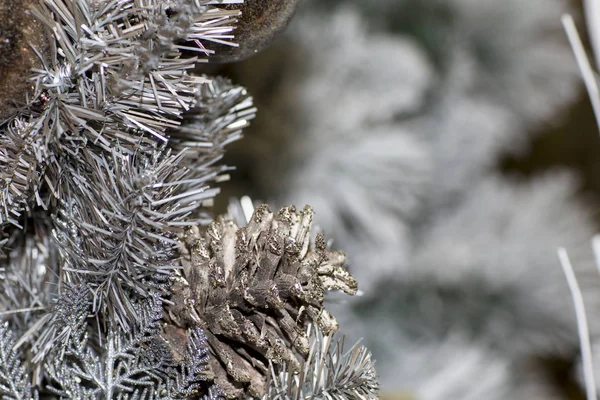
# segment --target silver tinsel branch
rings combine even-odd
[[[333,333],[324,335],[310,324],[307,335],[310,339],[310,349],[307,359],[302,361],[297,371],[286,366],[278,371],[271,363],[268,385],[268,391],[262,400],[296,400],[300,399],[309,400],[317,399],[346,400],[373,400],[378,399],[379,385],[371,354],[366,347],[356,344],[346,351],[344,349],[344,338],[336,338]]]
[[[215,190],[207,190],[205,179],[191,176],[192,171],[183,164],[183,152],[172,155],[170,151],[159,151],[120,158],[116,151],[108,158],[89,153],[87,166],[91,167],[89,174],[85,175],[66,193],[72,201],[61,206],[55,224],[54,236],[59,244],[64,261],[65,280],[77,283],[87,283],[94,295],[94,312],[100,311],[111,314],[123,325],[127,325],[127,320],[136,319],[129,301],[128,287],[143,295],[148,295],[152,290],[163,291],[169,272],[177,268],[178,244],[174,235],[176,231],[201,222],[190,215],[201,205],[203,200],[215,194]]]
[[[89,337],[86,320],[87,308],[86,302],[79,301],[63,302],[57,305],[54,312],[63,317],[54,321],[59,329],[69,329],[71,333],[67,340],[60,343],[60,353],[47,362],[45,368],[50,380],[49,390],[62,398],[87,399],[105,398],[110,399],[171,399],[188,397],[198,393],[206,379],[204,372],[207,368],[208,354],[205,337],[201,329],[197,328],[190,333],[190,339],[187,343],[183,362],[179,365],[169,352],[168,343],[160,335],[162,302],[155,298],[135,305],[140,321],[131,331],[121,331],[115,327],[109,330],[101,353],[97,354],[88,344]],[[75,300],[81,291],[74,287]]]
[[[32,399],[33,393],[29,379],[25,372],[25,368],[21,363],[19,356],[13,349],[15,343],[12,332],[9,330],[8,322],[5,322],[0,325],[0,393],[3,399],[12,400],[21,400]]]
[[[33,92],[27,105],[0,126],[2,134],[0,156],[2,170],[0,223],[23,227],[24,210],[29,216],[36,206],[49,210],[55,225],[53,235],[60,247],[62,279],[73,284],[85,283],[93,294],[93,312],[107,314],[125,328],[134,317],[129,298],[129,290],[144,295],[157,291],[164,294],[168,272],[178,267],[175,234],[186,226],[208,222],[210,218],[199,210],[219,191],[208,187],[211,182],[224,179],[226,168],[213,165],[222,155],[224,145],[240,137],[240,131],[254,115],[252,101],[243,89],[235,87],[225,80],[191,76],[187,73],[199,61],[197,57],[183,58],[181,51],[194,49],[201,55],[210,56],[209,42],[232,44],[232,31],[239,11],[217,7],[240,1],[144,1],[138,0],[116,1],[52,0],[31,5],[31,14],[54,35],[55,40],[36,49],[40,57],[40,67],[32,71]],[[203,115],[183,120],[187,112]],[[183,44],[194,41],[195,48]]]
[[[315,347],[304,334],[307,323],[314,323],[327,335],[339,327],[323,305],[325,291],[340,290],[354,295],[358,284],[343,266],[345,254],[329,250],[322,234],[311,241],[312,208],[308,207],[301,213],[287,206],[276,217],[264,205],[247,225],[240,228],[222,218],[214,219],[205,209],[219,191],[211,184],[228,179],[228,167],[218,164],[226,145],[238,139],[257,111],[246,90],[225,79],[191,75],[191,69],[214,53],[210,46],[236,46],[231,39],[244,0],[40,0],[23,4],[42,36],[31,45],[38,60],[26,67],[28,93],[6,105],[0,127],[0,317],[7,322],[0,326],[0,395],[10,399],[52,398],[89,399],[261,398],[269,389],[265,385],[269,371],[289,371],[305,366],[304,376],[313,367]],[[329,351],[328,336],[321,338],[324,353],[345,363],[350,370],[335,372],[335,399],[374,396],[378,386],[367,350],[354,351],[350,358]],[[288,5],[284,18],[294,9]]]
[[[32,15],[54,35],[57,40],[45,48],[37,49],[41,59],[41,68],[33,70],[31,79],[35,86],[31,101],[0,128],[9,133],[3,139],[6,153],[1,161],[13,167],[4,180],[3,213],[2,221],[16,223],[21,211],[33,204],[46,207],[51,203],[70,200],[65,192],[71,165],[86,162],[85,149],[99,153],[118,151],[119,155],[132,155],[141,150],[150,150],[168,141],[169,130],[179,128],[183,114],[195,105],[195,89],[207,78],[189,76],[188,71],[193,68],[198,58],[181,58],[181,51],[189,48],[178,43],[184,41],[196,41],[205,55],[210,53],[202,44],[211,41],[223,43],[232,38],[233,23],[239,12],[217,8],[215,2],[206,0],[185,1],[131,0],[121,2],[111,1],[91,2],[79,0],[54,0],[30,6]]]

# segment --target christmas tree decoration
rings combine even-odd
[[[133,331],[121,332],[117,329],[110,330],[102,349],[102,353],[98,354],[88,345],[89,336],[86,331],[87,301],[63,301],[56,304],[54,315],[58,317],[53,323],[54,328],[64,331],[68,330],[70,334],[58,343],[59,349],[51,360],[46,362],[45,368],[50,380],[49,391],[62,398],[86,399],[103,398],[111,399],[132,398],[153,398],[168,399],[185,398],[199,394],[202,386],[206,380],[204,373],[209,358],[205,335],[199,328],[189,333],[190,339],[187,343],[184,361],[180,364],[173,360],[160,334],[162,303],[159,299],[153,299],[137,306],[139,321]],[[75,286],[72,292],[76,300],[83,292]],[[67,298],[72,294],[66,293]]]
[[[3,398],[20,399],[34,398],[33,391],[24,367],[15,351],[13,350],[15,342],[13,335],[9,328],[8,323],[4,322],[0,327],[0,393]]]
[[[240,8],[241,14],[238,18],[238,22],[234,32],[236,39],[237,46],[233,47],[219,44],[215,47],[216,54],[209,58],[209,62],[227,63],[241,61],[250,57],[263,50],[267,47],[284,31],[295,12],[298,4],[300,0],[244,0],[242,7]]]
[[[247,226],[240,228],[223,218],[215,218],[207,211],[218,191],[212,184],[228,179],[229,167],[219,164],[226,145],[239,139],[257,111],[247,91],[223,78],[191,75],[196,64],[227,46],[236,46],[232,32],[239,21],[240,42],[247,55],[267,45],[287,24],[297,2],[244,2],[240,0],[125,0],[121,1],[51,0],[31,2],[1,1],[0,124],[0,319],[0,394],[8,398],[141,399],[209,399],[262,397],[266,393],[269,370],[296,370],[311,350],[305,327],[312,322],[326,335],[339,329],[336,321],[323,306],[326,291],[340,290],[354,295],[358,285],[343,267],[344,254],[328,250],[322,234],[311,244],[312,208],[298,213],[290,206],[275,216],[266,207],[261,207]],[[356,374],[372,371],[370,364],[356,364]],[[265,29],[255,29],[263,20]],[[241,7],[246,16],[239,20]]]
[[[50,57],[42,60],[43,68],[33,70],[35,90],[30,102],[2,124],[2,189],[0,222],[22,227],[23,218],[35,208],[52,209],[57,229],[53,234],[60,245],[63,267],[69,281],[86,284],[94,292],[93,311],[107,313],[125,327],[133,315],[124,287],[149,296],[150,287],[163,291],[159,283],[166,270],[178,267],[173,263],[175,241],[165,231],[182,229],[179,223],[197,210],[218,192],[205,187],[212,180],[218,180],[225,168],[212,166],[222,153],[222,146],[239,137],[239,127],[231,130],[230,126],[253,115],[246,95],[225,82],[217,82],[218,88],[211,86],[207,78],[189,76],[186,71],[194,67],[196,59],[181,59],[181,40],[194,40],[200,43],[218,40],[233,29],[228,23],[235,11],[221,10],[207,1],[189,3],[152,1],[146,5],[131,0],[127,6],[114,2],[89,2],[82,0],[55,0],[30,6],[36,25],[56,33]],[[180,127],[185,113],[199,102],[211,100],[202,96],[213,96],[228,105],[222,110],[217,107],[209,119],[220,125],[194,136],[196,151],[197,167],[182,166],[186,151],[182,146],[172,154],[167,145],[169,134]],[[250,111],[233,119],[221,115],[236,107],[238,99]],[[145,232],[131,223],[141,207],[146,209],[146,216],[139,220],[149,230]],[[158,248],[144,241],[153,229]],[[115,221],[122,221],[122,230],[115,230]],[[188,226],[197,222],[198,215],[188,221]],[[202,83],[214,89],[200,91]],[[92,249],[101,251],[95,255],[86,252]],[[91,211],[88,203],[100,206]],[[94,187],[103,181],[107,186]]]
[[[599,281],[586,241],[593,231],[593,214],[573,198],[579,187],[573,175],[553,172],[543,177],[512,179],[497,169],[503,153],[516,153],[528,144],[530,132],[556,119],[577,93],[575,69],[558,22],[563,0],[439,0],[321,1],[295,19],[280,53],[265,54],[268,65],[252,61],[222,68],[218,64],[240,61],[257,54],[280,38],[300,4],[300,0],[0,0],[0,397],[10,399],[375,400],[379,398],[445,399],[560,399],[534,361],[560,356],[566,364],[575,358],[577,339],[571,301],[554,252],[557,245],[569,248],[589,310],[600,308]],[[237,175],[250,178],[237,194],[263,197],[279,211],[243,198],[219,217],[219,184]],[[207,62],[241,80],[245,72],[257,79],[260,90],[246,89],[226,78],[202,75],[199,63]],[[222,163],[230,144],[240,140],[252,123],[255,130],[237,153]],[[345,341],[362,338],[364,342],[345,349]],[[312,204],[300,210],[283,204]],[[593,336],[600,327],[590,318]],[[255,101],[250,94],[272,96]]]
[[[323,306],[325,292],[338,290],[355,295],[358,285],[343,267],[345,257],[342,253],[328,250],[324,237],[319,233],[311,244],[312,209],[308,206],[300,213],[293,207],[285,207],[275,216],[265,204],[254,212],[246,227],[240,227],[221,216],[205,229],[189,229],[184,236],[187,251],[184,255],[184,274],[175,281],[171,289],[173,296],[167,314],[174,325],[181,328],[198,325],[206,331],[209,345],[215,357],[211,365],[215,381],[230,398],[239,397],[245,388],[252,397],[262,397],[267,389],[266,382],[270,363],[291,370],[299,369],[299,363],[309,355],[310,344],[305,332],[307,322],[314,323],[325,335],[338,330],[338,324]]]
[[[219,39],[234,28],[226,23],[236,12],[220,10],[206,1],[185,4],[154,1],[145,6],[131,0],[126,8],[122,3],[56,0],[47,3],[31,5],[29,11],[39,29],[55,32],[56,38],[47,57],[40,58],[42,65],[31,78],[34,89],[27,104],[1,125],[10,135],[4,139],[6,148],[12,150],[3,156],[5,164],[15,165],[3,180],[5,194],[2,199],[4,213],[0,214],[0,222],[16,224],[21,212],[33,205],[48,208],[50,204],[68,200],[63,192],[68,166],[77,164],[86,165],[84,152],[111,152],[115,150],[120,154],[131,154],[140,149],[150,149],[167,142],[168,130],[177,128],[183,115],[194,103],[196,87],[207,79],[189,76],[186,71],[194,67],[196,59],[181,59],[181,40],[194,40],[200,44]],[[183,7],[180,13],[176,7]]]
[[[350,399],[354,400],[365,399],[373,400],[378,399],[378,379],[370,352],[363,346],[356,344],[346,351],[344,349],[344,338],[336,338],[331,334],[325,336],[310,326],[307,335],[310,339],[310,349],[308,359],[302,362],[298,373],[285,368],[278,373],[271,364],[269,379],[269,390],[262,400],[284,400],[297,398],[308,399],[316,399],[327,398],[335,400],[343,400]]]

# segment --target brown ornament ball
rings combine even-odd
[[[41,26],[28,12],[29,5],[35,2],[28,0],[0,0],[0,122],[13,113],[17,108],[25,103],[27,92],[33,89],[32,84],[28,81],[30,69],[41,64],[39,59],[33,50],[30,44],[35,45],[40,53],[44,53],[49,39]]]
[[[210,63],[225,63],[241,61],[248,58],[264,49],[284,31],[294,14],[300,0],[245,0],[241,8],[242,15],[238,18],[238,22],[233,33],[235,37],[234,41],[240,47],[234,47],[215,43],[208,47],[216,52],[208,58]],[[239,4],[221,6],[224,8],[239,9]]]

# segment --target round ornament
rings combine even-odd
[[[285,29],[294,14],[300,0],[245,0],[243,5],[236,4],[225,6],[234,9],[241,9],[241,15],[233,33],[235,37],[234,42],[238,44],[238,47],[229,46],[215,43],[209,47],[216,52],[208,58],[211,63],[225,63],[241,61],[261,51],[273,42]]]

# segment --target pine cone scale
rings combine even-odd
[[[188,229],[183,238],[184,246],[183,258],[184,272],[182,279],[188,283],[195,315],[203,321],[199,324],[206,327],[209,346],[219,362],[211,364],[217,383],[223,384],[225,378],[229,383],[222,385],[227,397],[238,397],[240,386],[260,395],[264,392],[269,364],[284,366],[292,371],[299,368],[300,361],[309,354],[309,340],[305,332],[308,323],[314,323],[327,333],[337,331],[337,321],[324,309],[323,302],[326,290],[342,290],[350,294],[356,293],[356,282],[342,267],[346,257],[341,253],[329,251],[322,235],[318,235],[314,245],[310,242],[310,232],[313,216],[313,210],[308,206],[299,214],[294,207],[285,207],[275,216],[266,205],[257,208],[246,227],[240,227],[222,217],[216,219],[209,227]],[[189,324],[197,317],[176,315],[192,311],[177,304],[168,314],[173,324]]]

